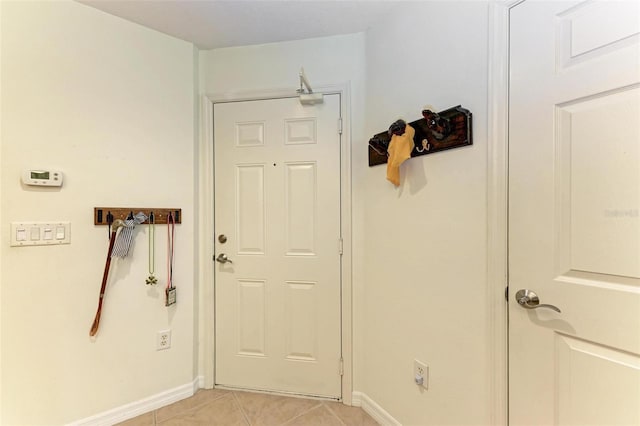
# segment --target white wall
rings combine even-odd
[[[2,2],[0,183],[1,337],[2,424],[60,424],[78,420],[190,382],[194,379],[194,274],[193,270],[194,208],[194,50],[192,45],[141,27],[72,1],[48,2]],[[168,309],[163,304],[162,288],[145,286],[147,271],[147,227],[138,228],[131,257],[112,261],[110,284],[107,291],[99,334],[93,342],[88,333],[95,314],[107,247],[107,228],[92,225],[93,206],[182,207],[184,224],[177,226],[175,280],[178,287],[178,305]],[[70,246],[9,248],[9,223],[24,221],[71,220],[71,242]],[[20,171],[30,167],[58,168],[66,174],[62,189],[38,189],[20,185]],[[157,226],[156,274],[165,281],[166,227]],[[172,328],[172,349],[155,352],[157,330]]]
[[[486,205],[488,4],[484,2],[427,2],[406,3],[365,34],[201,52],[201,85],[203,93],[218,94],[289,87],[295,89],[298,68],[303,64],[312,83],[318,86],[349,80],[352,84],[352,139],[354,255],[354,390],[364,392],[404,425],[490,424],[488,320],[486,305]],[[424,104],[434,104],[439,110],[461,104],[474,114],[474,146],[408,160],[402,168],[403,185],[397,190],[385,178],[386,166],[367,167],[367,139],[385,129],[400,116],[410,121],[419,118]],[[422,393],[413,382],[412,370],[414,357],[430,365],[430,390]]]
[[[300,67],[304,66],[306,74],[314,88],[330,85],[349,83],[351,107],[351,137],[353,141],[352,157],[354,190],[352,196],[353,235],[354,245],[360,249],[353,249],[353,266],[354,298],[362,299],[362,287],[355,284],[363,282],[364,267],[362,249],[364,217],[362,191],[356,191],[363,181],[364,170],[362,166],[366,161],[367,149],[362,143],[366,138],[363,132],[364,122],[365,47],[363,34],[349,35],[242,47],[218,49],[200,52],[201,86],[202,93],[212,95],[241,95],[251,91],[260,91],[278,89],[290,89],[293,94],[299,85],[298,75]],[[354,314],[354,328],[357,328],[363,312],[356,307]],[[360,335],[354,334],[355,357],[359,355]],[[358,382],[358,371],[353,379]],[[353,364],[359,365],[357,358]],[[201,375],[204,368],[201,364]]]
[[[367,34],[366,135],[384,131],[399,116],[409,121],[419,118],[423,104],[433,104],[439,111],[459,104],[473,112],[473,146],[410,159],[401,167],[402,185],[397,190],[385,180],[386,167],[382,166],[367,168],[365,175],[365,239],[364,246],[366,270],[363,301],[365,326],[355,332],[364,334],[364,363],[360,368],[363,377],[362,390],[404,425],[489,424],[488,365],[486,288],[487,52],[488,6],[485,2],[442,2],[406,3]],[[413,383],[412,365],[414,357],[430,366],[430,390],[423,392]]]

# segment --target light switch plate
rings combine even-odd
[[[11,222],[11,238],[10,245],[16,247],[24,246],[47,245],[53,245],[70,244],[70,222]]]

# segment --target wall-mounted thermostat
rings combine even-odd
[[[24,170],[22,176],[22,181],[25,185],[46,186],[62,186],[63,177],[63,173],[61,171],[49,170]]]

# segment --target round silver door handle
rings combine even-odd
[[[527,309],[531,309],[546,308],[551,309],[559,313],[561,313],[560,309],[553,305],[547,304],[540,304],[540,300],[536,293],[530,290],[525,289],[521,289],[516,293],[515,298],[519,305]]]
[[[216,261],[224,264],[225,263],[233,263],[227,256],[226,254],[222,253],[217,256]]]

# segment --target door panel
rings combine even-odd
[[[238,355],[253,356],[265,356],[266,313],[265,280],[255,280],[237,279],[237,323],[236,327],[237,333],[237,341],[238,345],[236,350]]]
[[[251,165],[241,164],[236,166],[236,198],[237,202],[236,209],[237,214],[236,221],[236,233],[238,240],[238,254],[243,255],[263,255],[265,252],[265,239],[266,233],[265,214],[266,210],[265,205],[265,168],[264,164],[255,164]]]
[[[296,98],[216,104],[214,108],[215,140],[215,226],[217,234],[224,234],[228,239],[223,243],[216,239],[216,256],[223,254],[232,261],[216,265],[216,384],[241,388],[296,393],[337,398],[341,396],[340,360],[341,356],[340,289],[340,136],[338,130],[340,111],[340,95],[326,95],[324,104],[303,107]]]
[[[639,396],[637,389],[640,382],[640,361],[637,355],[562,334],[556,333],[554,343],[558,357],[555,393],[558,399],[555,403],[559,409],[557,415],[557,424],[566,425],[638,425],[638,406]]]
[[[640,424],[640,200],[640,2],[567,2],[527,1],[512,8],[510,31],[509,175],[509,332],[510,425],[535,425]],[[519,289],[534,290],[542,304],[556,305],[562,313],[547,308],[527,309],[514,299]]]
[[[640,115],[640,89],[636,86],[599,94],[557,107],[558,147],[562,154],[558,160],[557,173],[567,176],[560,183],[565,187],[555,190],[569,194],[570,203],[559,203],[560,214],[567,216],[571,227],[567,240],[561,242],[561,250],[571,254],[570,263],[560,268],[623,276],[640,277],[638,226],[637,220],[612,220],[618,215],[631,214],[634,206],[640,205],[640,192],[634,182],[640,182],[640,170],[637,165],[640,154],[640,143],[630,143],[630,141],[640,141],[640,127],[622,123],[634,123]],[[615,250],[618,246],[625,250]],[[610,127],[602,123],[611,123]]]
[[[319,325],[317,286],[317,282],[287,281],[285,287],[285,311],[287,314],[286,320],[285,337],[286,346],[285,355],[287,359],[296,360],[317,361],[318,347],[318,334],[317,332]]]
[[[285,251],[287,256],[312,256],[316,254],[315,249],[317,233],[317,191],[318,183],[317,181],[316,162],[298,162],[285,164],[285,193],[286,199],[285,218],[286,246]]]

